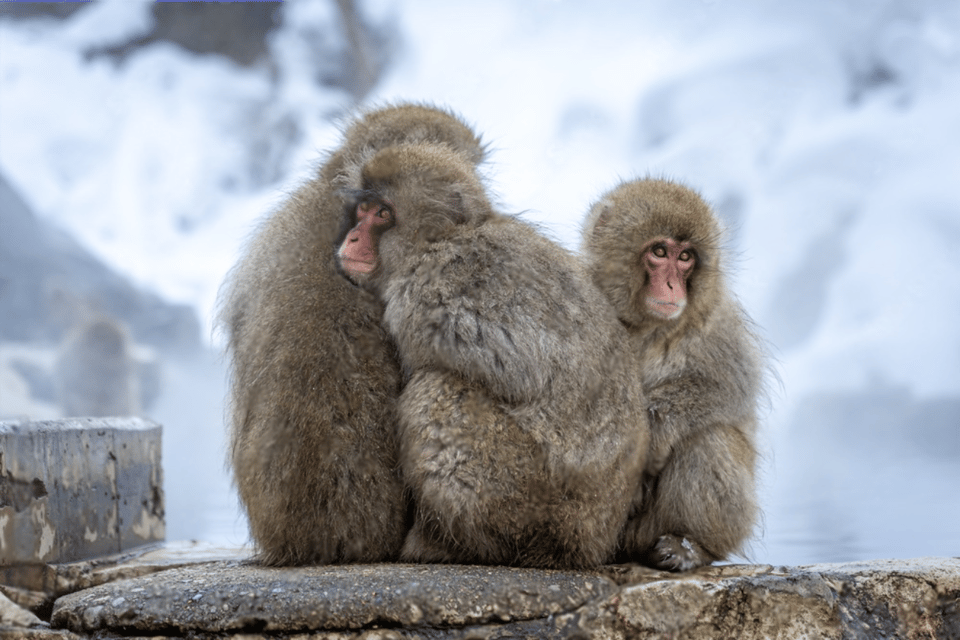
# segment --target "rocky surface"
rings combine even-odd
[[[105,629],[142,632],[158,629],[212,632],[252,630],[264,632],[292,632],[316,630],[359,630],[372,627],[401,628],[445,628],[548,618],[613,594],[616,585],[601,576],[569,572],[520,570],[500,567],[405,565],[367,565],[279,569],[228,563],[185,568],[166,572],[157,578],[126,581],[65,597],[55,605],[53,625],[87,633]]]
[[[786,568],[746,565],[710,567],[685,574],[669,574],[631,565],[610,566],[594,572],[545,571],[496,567],[419,565],[361,565],[280,569],[253,566],[242,560],[219,560],[107,583],[62,597],[55,603],[50,628],[31,627],[39,634],[75,634],[81,637],[298,638],[493,638],[516,637],[623,638],[857,638],[960,639],[960,558],[928,558]]]
[[[669,579],[651,578],[626,572],[626,585],[614,600],[616,612],[614,625],[603,624],[611,633],[604,637],[773,638],[864,638],[960,638],[960,559],[927,558],[843,564],[827,564],[793,568],[761,566],[745,567],[716,567]]]
[[[2,593],[0,593],[0,628],[7,627],[18,627],[23,628],[42,625],[42,620],[32,613],[14,603]]]

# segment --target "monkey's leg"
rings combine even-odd
[[[402,560],[424,562],[465,562],[515,564],[532,539],[539,519],[541,501],[536,489],[544,465],[536,453],[542,449],[484,390],[450,374],[426,371],[414,375],[401,394],[400,409],[401,462],[404,479],[411,490],[416,507],[416,518],[401,555]]]
[[[405,507],[401,480],[395,469],[395,459],[385,447],[367,437],[348,438],[342,433],[338,434],[306,424],[299,434],[292,428],[283,428],[259,415],[259,424],[238,441],[234,454],[237,486],[247,512],[253,537],[257,544],[259,561],[268,565],[290,565],[387,561],[396,559],[404,534]]]
[[[628,523],[625,540],[625,551],[631,559],[641,559],[659,568],[677,571],[684,571],[722,559],[739,550],[751,533],[758,509],[755,497],[754,465],[757,451],[736,427],[722,426],[701,433],[693,439],[680,443],[659,476],[653,481],[648,499],[641,513]]]

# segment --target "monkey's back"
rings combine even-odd
[[[385,560],[395,556],[404,536],[405,505],[396,466],[395,406],[400,384],[399,368],[390,341],[379,326],[381,307],[373,296],[357,288],[336,273],[334,242],[341,213],[338,199],[322,180],[306,184],[263,225],[236,268],[224,293],[222,317],[228,334],[233,369],[231,442],[235,480],[263,561],[268,564]]]
[[[344,214],[344,194],[361,188],[361,166],[380,149],[405,143],[426,142],[442,145],[474,166],[483,160],[486,150],[478,135],[453,112],[425,104],[399,103],[357,113],[345,123],[341,144],[330,152],[317,174],[265,222],[228,280],[222,296],[220,320],[227,332],[232,360],[232,459],[236,483],[263,561],[272,564],[387,560],[395,557],[407,530],[407,506],[397,466],[396,404],[402,381],[394,347],[381,327],[382,306],[375,296],[351,284],[337,271],[335,244],[347,233],[350,217]]]
[[[502,215],[416,253],[385,290],[385,322],[413,376],[401,396],[400,415],[405,477],[422,492],[464,518],[449,518],[453,541],[470,540],[479,551],[463,550],[457,561],[500,562],[532,566],[592,566],[611,560],[621,528],[633,504],[649,440],[645,406],[640,385],[630,383],[624,351],[627,334],[576,258],[523,222]],[[470,537],[475,525],[489,535]],[[489,539],[510,541],[506,546],[488,543]],[[448,472],[461,481],[443,480]]]

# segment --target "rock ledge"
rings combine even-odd
[[[609,566],[595,572],[538,571],[497,567],[383,564],[279,569],[256,567],[241,561],[209,562],[101,585],[60,598],[53,609],[52,626],[86,637],[120,635],[209,638],[243,634],[247,637],[298,638],[410,637],[415,638],[587,637],[594,638],[921,638],[960,639],[960,558],[928,558],[796,567],[726,565],[675,575],[629,565]]]

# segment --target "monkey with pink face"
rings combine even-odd
[[[628,333],[635,374],[642,382],[650,417],[651,445],[642,490],[642,507],[632,515],[623,534],[621,560],[641,560],[663,569],[686,570],[716,561],[741,550],[758,517],[756,481],[758,402],[762,395],[764,349],[747,315],[727,289],[720,248],[721,228],[714,214],[699,195],[680,184],[658,179],[637,179],[620,185],[594,203],[585,221],[582,250],[594,280],[613,305]]]
[[[614,559],[626,518],[636,505],[648,444],[646,404],[622,348],[628,335],[578,259],[518,219],[500,213],[492,206],[474,166],[440,144],[400,144],[377,151],[362,167],[360,188],[346,208],[347,231],[338,251],[341,268],[352,281],[377,295],[384,306],[383,325],[396,346],[406,379],[397,404],[400,469],[415,506],[415,518],[399,556],[403,561],[473,563],[555,568],[592,567]]]
[[[293,565],[396,560],[408,530],[408,500],[398,468],[399,445],[396,434],[396,403],[400,392],[401,372],[394,345],[381,327],[382,307],[374,295],[351,284],[341,275],[336,255],[343,215],[343,192],[360,188],[360,169],[378,150],[402,143],[427,141],[442,146],[470,166],[482,162],[486,152],[478,135],[454,113],[428,105],[401,103],[359,113],[346,126],[340,145],[331,151],[313,175],[263,222],[223,285],[219,320],[227,338],[232,380],[230,394],[230,461],[240,500],[247,515],[258,562],[268,565]]]

